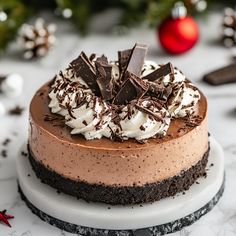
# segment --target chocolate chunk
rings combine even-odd
[[[118,58],[119,64],[120,74],[122,74],[125,70],[127,67],[129,60],[130,57],[132,52],[132,49],[128,49],[123,51],[118,51]]]
[[[107,61],[102,60],[96,61],[97,75],[97,83],[99,87],[102,97],[105,100],[111,100],[113,97],[113,89],[112,76],[111,74],[112,70],[112,66],[107,63]]]
[[[95,68],[87,57],[85,53],[83,52],[82,51],[78,58],[71,62],[70,64],[72,68],[73,68],[75,72],[77,77],[81,77],[86,83],[93,92],[97,95],[99,95],[99,90],[98,85],[96,81],[96,75]]]
[[[97,58],[96,62],[102,63],[106,63],[107,65],[108,61],[108,60],[106,56],[102,55],[102,56]]]
[[[161,121],[161,122],[163,121],[163,117],[162,117],[149,109],[138,104],[136,104],[135,107],[142,112],[143,112],[149,115],[157,121]]]
[[[126,71],[124,77],[126,78],[121,88],[116,96],[113,101],[114,104],[126,104],[134,99],[138,99],[142,97],[146,92],[148,89],[148,85],[141,79],[134,74],[128,71]]]
[[[216,70],[205,75],[203,79],[206,82],[212,85],[219,85],[236,82],[236,64],[232,64],[227,66]]]
[[[126,71],[128,71],[134,74],[139,77],[140,75],[141,77],[141,73],[144,62],[146,56],[147,50],[148,49],[147,45],[137,43],[132,50],[131,57],[130,55],[129,61],[127,66]]]
[[[172,91],[172,90],[171,86],[167,86],[166,88],[163,84],[160,84],[148,81],[147,83],[149,86],[147,94],[152,97],[154,97],[161,100],[166,102]]]
[[[164,65],[157,69],[151,73],[143,77],[143,79],[149,80],[150,81],[154,81],[169,74],[173,74],[174,70],[174,69],[171,63],[168,63]]]
[[[83,120],[84,121],[82,123],[86,126],[89,124],[85,121],[87,120]]]

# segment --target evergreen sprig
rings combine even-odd
[[[10,41],[14,39],[20,26],[24,23],[29,15],[30,11],[30,8],[25,5],[21,0],[0,0],[0,13],[1,11],[7,14],[7,19],[4,21],[0,21],[0,52],[5,49],[7,45]]]
[[[122,10],[122,15],[118,24],[122,26],[130,26],[144,22],[152,26],[155,26],[170,15],[171,10],[176,2],[180,0],[41,0],[43,1],[35,0],[0,0],[0,12],[3,11],[7,14],[8,18],[4,21],[0,21],[0,52],[5,49],[9,42],[14,39],[20,26],[24,23],[29,15],[33,12],[37,13],[41,10],[46,8],[51,10],[52,14],[55,14],[55,9],[63,11],[65,9],[70,9],[72,12],[71,20],[81,34],[87,33],[90,20],[93,15],[104,11],[110,8],[118,8]],[[232,6],[235,4],[235,0],[224,0],[224,2],[220,0],[205,0],[209,6],[223,5],[224,6]],[[189,14],[193,14],[197,13],[194,5],[193,5],[191,0],[182,0],[187,8]]]

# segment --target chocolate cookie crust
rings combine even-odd
[[[189,169],[180,173],[180,175],[172,177],[156,183],[147,184],[143,186],[134,186],[130,187],[122,186],[107,186],[103,184],[90,184],[86,182],[76,181],[63,177],[54,171],[49,169],[35,159],[30,149],[30,147],[28,144],[29,158],[30,162],[38,178],[44,183],[51,186],[59,191],[76,197],[81,198],[87,201],[97,202],[101,202],[113,205],[122,204],[122,205],[133,204],[138,204],[157,201],[163,198],[173,196],[177,193],[183,191],[188,190],[192,184],[196,181],[196,179],[207,174],[205,169],[207,164],[210,147],[209,145],[207,150],[204,154],[201,160],[197,164],[193,166]]]

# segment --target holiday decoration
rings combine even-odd
[[[14,39],[17,32],[21,26],[32,13],[39,14],[41,10],[48,9],[52,14],[59,15],[65,20],[72,22],[79,31],[80,34],[88,33],[90,21],[96,14],[103,14],[103,12],[112,9],[117,9],[120,15],[111,31],[120,33],[128,31],[129,27],[142,23],[152,26],[162,23],[170,14],[171,10],[178,0],[160,0],[156,1],[152,0],[148,1],[144,0],[115,0],[111,1],[107,0],[103,0],[101,4],[95,4],[95,0],[52,0],[48,1],[26,0],[0,0],[0,52],[2,52],[10,42]],[[182,0],[182,1],[190,15],[198,15],[204,11],[209,6],[228,4],[226,5],[235,5],[235,0],[187,0]]]
[[[234,9],[230,8],[226,8],[224,11],[223,23],[222,36],[222,40],[223,44],[227,47],[231,47],[235,45],[236,43],[236,12]]]
[[[158,28],[158,34],[159,40],[164,49],[170,53],[176,54],[180,54],[185,52],[191,49],[196,43],[198,41],[199,35],[198,25],[192,17],[186,15],[187,11],[185,7],[182,2],[177,2],[179,3],[176,3],[172,11],[172,13],[171,17],[167,18]]]
[[[7,226],[11,227],[10,223],[8,221],[9,219],[13,219],[15,217],[13,216],[5,213],[8,211],[4,210],[2,211],[0,211],[0,222],[2,222],[6,224]]]
[[[206,10],[207,6],[207,2],[204,0],[187,0],[189,1],[184,1],[184,3],[190,11],[192,14],[194,10],[197,12],[204,12],[202,11]]]
[[[60,15],[65,19],[71,20],[80,31],[82,33],[86,33],[88,26],[89,22],[93,15],[106,10],[110,8],[117,8],[121,10],[121,14],[120,19],[115,27],[128,27],[137,24],[141,22],[145,22],[153,26],[162,21],[169,15],[171,10],[173,6],[178,0],[161,0],[157,1],[133,0],[112,0],[114,1],[104,0],[102,4],[94,4],[94,0],[83,0],[79,1],[71,0],[56,0],[57,6],[56,13]],[[199,13],[205,10],[207,6],[207,1],[203,0],[185,0],[183,1],[190,13]]]
[[[0,76],[0,92],[9,97],[14,97],[18,96],[22,93],[23,85],[23,78],[18,74],[10,74],[6,76]]]
[[[22,1],[24,0],[0,0],[0,53],[5,49],[9,42],[13,40],[15,37],[17,33],[18,29],[25,21],[28,17],[30,12],[30,8]]]
[[[55,42],[55,38],[54,34],[57,27],[53,24],[46,25],[43,19],[39,18],[40,19],[37,19],[34,25],[26,24],[23,25],[20,31],[20,41],[24,49],[24,55],[23,55],[25,59],[29,59],[33,58],[42,57],[46,55],[53,46]]]

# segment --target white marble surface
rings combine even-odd
[[[66,66],[69,61],[78,55],[80,51],[104,53],[110,57],[116,57],[115,52],[119,49],[131,47],[137,41],[150,44],[149,58],[161,62],[166,62],[171,61],[177,66],[202,89],[203,92],[207,95],[209,103],[209,131],[223,146],[225,153],[226,181],[226,189],[223,197],[215,208],[208,214],[193,225],[184,229],[180,232],[173,234],[175,236],[196,236],[201,235],[214,236],[212,235],[227,236],[236,235],[236,158],[236,84],[226,85],[218,87],[212,87],[201,82],[202,75],[207,72],[224,65],[228,64],[232,59],[231,51],[217,44],[216,41],[219,35],[221,17],[217,14],[211,14],[210,18],[200,22],[201,32],[201,37],[200,41],[196,47],[188,53],[181,56],[173,56],[167,55],[160,50],[156,43],[155,34],[153,30],[143,29],[134,29],[125,36],[118,36],[95,33],[83,38],[77,35],[70,26],[62,22],[58,22],[58,30],[57,35],[58,41],[54,50],[45,58],[39,61],[33,61],[27,62],[21,59],[17,50],[17,45],[13,43],[5,56],[0,59],[0,74],[16,72],[21,74],[24,78],[24,92],[20,97],[13,99],[7,99],[0,94],[0,100],[6,107],[10,108],[17,104],[24,106],[26,109],[21,117],[6,116],[0,119],[0,150],[5,149],[1,144],[6,137],[12,139],[7,148],[9,157],[5,158],[0,157],[0,210],[7,209],[16,217],[11,221],[12,227],[11,229],[0,223],[0,236],[40,236],[44,235],[57,236],[67,236],[71,235],[44,223],[31,213],[20,199],[17,191],[15,161],[16,155],[19,148],[27,137],[28,110],[27,109],[30,99],[38,87],[53,76],[59,70]]]

